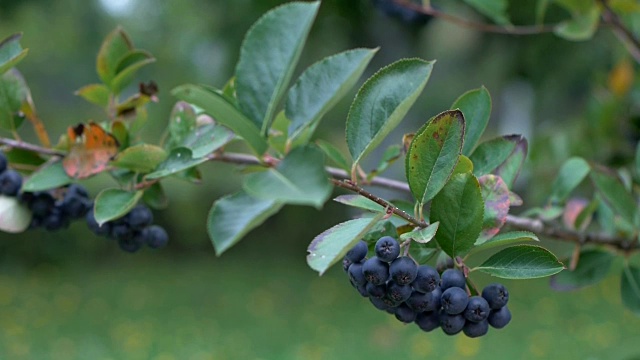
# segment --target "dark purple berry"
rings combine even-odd
[[[465,318],[469,321],[476,322],[480,322],[486,319],[490,312],[490,308],[488,303],[483,297],[479,296],[474,296],[470,298],[464,313]]]
[[[118,240],[123,240],[123,241],[127,240],[132,240],[134,235],[133,231],[126,224],[118,223],[114,223],[111,228],[111,231],[110,236]]]
[[[366,290],[366,284],[364,285],[358,285],[356,286],[356,290],[358,291],[360,295],[364,297],[368,297],[368,294]]]
[[[400,285],[405,285],[409,284],[414,281],[417,275],[417,271],[418,267],[414,260],[407,256],[403,256],[396,259],[390,264],[389,269],[389,273],[393,281]]]
[[[147,245],[151,248],[156,249],[164,247],[168,242],[169,238],[167,233],[164,228],[158,225],[152,225],[143,229],[142,234]]]
[[[422,293],[414,290],[410,297],[406,300],[406,304],[412,309],[417,312],[422,312],[427,311],[429,306],[432,301],[431,293]]]
[[[19,192],[22,185],[22,177],[19,173],[12,169],[8,169],[0,174],[0,193],[7,196],[16,196]]]
[[[28,202],[28,207],[32,212],[34,216],[45,217],[51,210],[55,204],[55,200],[51,194],[47,192],[39,192],[30,194],[34,194]],[[22,194],[28,194],[27,192]]]
[[[109,236],[111,233],[112,222],[107,222],[100,226],[96,220],[94,216],[93,210],[90,210],[85,217],[87,224],[90,230],[95,234],[99,236]]]
[[[441,300],[441,305],[443,310],[448,314],[452,315],[461,314],[465,309],[469,301],[469,298],[466,292],[460,288],[456,287],[451,288],[447,289],[442,293]]]
[[[400,321],[404,323],[409,323],[413,322],[416,318],[416,312],[415,312],[405,304],[401,304],[403,305],[398,306],[395,311],[395,317]]]
[[[394,301],[400,303],[406,301],[411,296],[412,292],[412,288],[408,285],[401,285],[391,281],[387,285],[387,297],[391,298]]]
[[[426,332],[429,332],[439,327],[440,323],[438,311],[431,312],[426,312],[418,313],[416,317],[415,323],[419,326],[420,329]]]
[[[369,299],[372,304],[378,309],[382,311],[385,311],[390,308],[389,307],[382,298],[378,298],[370,296]]]
[[[444,333],[448,335],[454,335],[460,332],[463,328],[465,324],[465,318],[461,315],[455,315],[447,314],[443,309],[439,314],[440,325]]]
[[[362,260],[366,257],[368,249],[367,244],[366,242],[361,240],[352,248],[347,252],[346,257],[352,261],[353,263],[358,262]]]
[[[506,288],[501,284],[497,283],[493,283],[485,287],[482,292],[482,296],[488,303],[490,308],[494,310],[500,309],[507,304],[509,298],[509,294]]]
[[[362,286],[366,285],[366,280],[363,274],[362,269],[362,263],[356,262],[351,265],[350,266],[348,270],[349,277],[351,284],[355,287],[362,285]]]
[[[153,222],[153,215],[150,209],[144,205],[140,204],[135,207],[125,216],[125,220],[131,228],[136,229],[141,229],[152,224]]]
[[[69,225],[69,220],[64,215],[58,208],[53,208],[51,212],[47,216],[43,218],[42,223],[42,227],[43,225],[47,231],[53,231],[68,227]]]
[[[391,262],[396,259],[399,255],[400,251],[400,246],[397,240],[389,236],[384,236],[377,241],[375,247],[375,252],[377,257],[383,261],[387,262]]]
[[[363,263],[362,270],[366,280],[371,283],[375,285],[379,285],[384,284],[389,277],[389,265],[385,262],[374,256]]]
[[[132,237],[134,236],[129,236],[131,237],[118,238],[118,243],[121,249],[127,252],[133,253],[138,251],[141,248],[142,244]]]
[[[489,325],[487,319],[482,321],[478,322],[467,321],[463,327],[463,331],[466,336],[472,338],[479,337],[487,334]]]
[[[385,296],[387,292],[387,289],[385,284],[380,285],[376,285],[370,282],[369,281],[366,285],[366,290],[370,297],[375,298],[381,298]]]
[[[444,291],[451,287],[455,287],[459,288],[464,289],[466,285],[466,281],[462,272],[456,269],[447,269],[442,273],[441,280],[441,284],[440,286],[442,291]]]
[[[345,272],[349,272],[348,271],[349,266],[353,263],[352,261],[345,257],[344,257],[342,263],[343,269]]]
[[[417,275],[415,279],[411,284],[414,289],[421,292],[426,293],[433,291],[439,284],[440,280],[440,277],[438,273],[433,267],[426,265],[420,265],[417,271]]]
[[[0,173],[4,172],[7,168],[8,165],[8,161],[5,155],[5,154],[0,152]]]
[[[505,306],[498,310],[492,310],[488,317],[488,323],[493,327],[497,329],[503,328],[510,322],[511,318],[511,314],[507,306]]]

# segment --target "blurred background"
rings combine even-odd
[[[320,278],[305,263],[306,247],[316,234],[352,215],[336,204],[327,203],[322,211],[290,205],[218,259],[204,229],[207,211],[215,199],[238,188],[238,172],[227,164],[205,164],[203,184],[195,185],[173,178],[165,182],[171,206],[155,213],[156,221],[168,229],[171,239],[167,249],[129,254],[120,250],[116,243],[92,235],[81,221],[65,231],[50,233],[39,230],[16,235],[0,234],[0,359],[312,359],[453,358],[530,359],[639,359],[637,337],[640,320],[621,307],[618,276],[611,276],[597,286],[569,293],[552,292],[546,279],[505,283],[510,291],[513,320],[505,330],[492,330],[486,338],[446,337],[440,330],[428,334],[378,311],[352,289],[339,265]],[[530,140],[529,160],[516,188],[528,207],[544,205],[553,177],[562,162],[575,154],[610,166],[630,163],[638,138],[638,85],[635,64],[608,29],[601,29],[590,42],[568,42],[549,34],[521,37],[479,33],[437,19],[422,25],[409,24],[382,14],[369,0],[324,0],[297,71],[326,56],[354,47],[381,47],[363,79],[379,68],[401,58],[414,57],[437,60],[430,82],[402,125],[388,140],[399,143],[403,133],[414,131],[430,117],[446,109],[464,91],[485,85],[492,95],[494,108],[487,137],[520,132]],[[182,83],[202,83],[220,87],[231,77],[244,33],[261,14],[285,0],[189,0],[160,2],[149,0],[0,0],[0,37],[24,31],[23,46],[31,50],[19,67],[31,88],[35,104],[53,140],[69,126],[90,119],[103,120],[102,111],[72,94],[81,86],[98,81],[94,59],[104,36],[121,24],[138,47],[153,52],[158,61],[143,71],[139,81],[154,80],[160,86],[159,103],[149,106],[150,120],[141,135],[145,141],[157,144],[175,100],[168,91]],[[344,148],[344,123],[352,95],[326,116],[316,135]],[[509,10],[515,24],[534,24],[535,0],[521,0]],[[487,21],[459,1],[432,1],[444,11],[478,21]],[[84,183],[94,196],[102,187],[116,184],[104,175]],[[546,21],[551,23],[568,16],[562,9],[551,6]],[[570,255],[571,248],[561,243],[546,243],[560,256]],[[388,176],[403,180],[401,163],[390,168]],[[35,142],[31,129],[25,125],[20,135]],[[479,275],[477,281],[482,287],[493,280]],[[619,275],[620,263],[611,272]]]

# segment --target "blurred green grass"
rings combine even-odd
[[[550,292],[546,280],[507,282],[511,295],[512,323],[504,330],[493,330],[483,339],[469,339],[463,336],[447,337],[439,330],[424,334],[414,325],[402,325],[391,316],[376,310],[353,290],[339,267],[335,267],[323,277],[319,277],[300,261],[296,264],[273,257],[242,261],[236,256],[216,258],[210,254],[168,257],[162,254],[149,252],[141,254],[116,256],[98,264],[76,262],[60,266],[44,263],[32,268],[3,267],[0,276],[0,359],[348,359],[423,358],[454,359],[467,358],[492,359],[629,359],[640,354],[637,337],[640,320],[624,310],[620,303],[618,278],[611,277],[597,286],[571,293]],[[490,278],[480,278],[480,284],[486,284]]]

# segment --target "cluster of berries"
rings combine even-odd
[[[87,224],[90,230],[97,235],[117,240],[119,245],[122,250],[133,253],[139,250],[145,244],[151,248],[157,249],[165,246],[168,242],[168,235],[164,228],[158,225],[153,225],[153,215],[150,209],[143,204],[139,204],[124,216],[118,219],[104,223],[101,227],[96,220],[92,210],[86,214],[86,218]]]
[[[393,0],[372,0],[373,5],[384,14],[390,17],[399,19],[401,21],[407,24],[419,26],[425,25],[430,21],[432,17],[407,6],[408,5],[400,4]],[[414,2],[414,6],[420,6],[422,2]]]
[[[510,322],[511,315],[506,305],[509,296],[505,287],[500,284],[491,284],[482,291],[482,296],[469,296],[466,291],[466,281],[462,272],[455,269],[447,269],[440,275],[433,267],[426,265],[417,265],[414,260],[406,256],[400,256],[400,246],[397,240],[388,236],[379,239],[375,246],[375,256],[367,259],[368,247],[366,242],[360,241],[347,253],[343,261],[343,268],[348,274],[351,283],[361,295],[368,298],[375,307],[394,315],[400,321],[404,323],[414,322],[423,330],[428,332],[440,327],[448,336],[462,332],[469,337],[478,337],[486,334],[490,325],[495,328],[502,328]]]

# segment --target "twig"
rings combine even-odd
[[[44,155],[63,157],[65,154],[64,152],[49,148],[42,147],[21,141],[5,138],[0,138],[0,144],[2,144],[14,148],[21,149],[38,153]]]
[[[393,0],[396,4],[420,13],[442,19],[461,26],[485,32],[512,35],[533,35],[551,32],[554,31],[555,25],[516,26],[502,26],[478,22],[458,17],[441,11],[429,6],[425,6],[411,2],[407,0]]]
[[[613,11],[606,0],[599,0],[603,9],[602,16],[604,23],[611,25],[612,30],[618,39],[624,44],[628,51],[639,64],[640,62],[640,42],[629,29],[620,19],[618,15]]]

